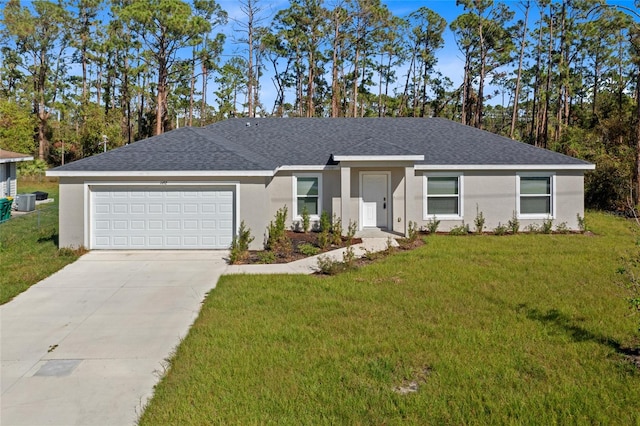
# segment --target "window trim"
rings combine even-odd
[[[517,217],[520,219],[556,219],[556,174],[552,172],[520,172],[516,174],[516,207]],[[545,177],[550,179],[550,194],[544,194],[550,196],[550,211],[547,213],[521,213],[521,197],[534,196],[540,196],[543,194],[521,194],[521,178],[535,177]]]
[[[423,220],[427,220],[435,218],[437,219],[456,220],[462,220],[464,215],[464,173],[460,172],[432,172],[423,174]],[[428,179],[431,177],[441,177],[458,178],[458,214],[428,214],[428,201],[429,197],[428,190]],[[437,197],[435,194],[431,197]]]
[[[311,220],[319,220],[320,216],[322,212],[322,201],[323,193],[322,178],[322,174],[318,173],[295,173],[292,177],[293,184],[293,188],[292,195],[293,193],[292,212],[292,216],[293,220],[302,220],[301,212],[298,212],[298,193],[297,195],[298,179],[301,178],[318,178],[318,213],[310,215]]]

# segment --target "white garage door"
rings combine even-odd
[[[91,248],[96,249],[224,249],[229,248],[234,232],[234,188],[211,188],[123,187],[91,187]]]

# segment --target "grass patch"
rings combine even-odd
[[[36,211],[22,216],[14,216],[7,222],[0,224],[0,250],[2,270],[0,277],[0,304],[6,303],[25,290],[78,258],[81,252],[73,250],[58,250],[58,181],[42,180],[35,180],[19,180],[18,185],[18,192],[23,193],[38,191],[47,192],[54,202],[37,206]]]
[[[427,245],[412,251],[400,252],[371,265],[336,276],[225,276],[208,296],[198,319],[170,362],[170,367],[140,419],[140,425],[173,424],[512,424],[639,424],[640,418],[636,403],[640,400],[640,372],[625,358],[623,348],[638,344],[634,321],[614,281],[621,254],[634,249],[634,235],[629,222],[594,212],[588,218],[595,235],[516,235],[505,239],[488,235],[462,239],[438,235],[429,237]]]

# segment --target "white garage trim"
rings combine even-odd
[[[127,182],[119,181],[100,181],[96,182],[84,182],[84,244],[91,249],[95,248],[93,243],[94,229],[94,222],[92,216],[93,188],[100,189],[112,188],[116,190],[129,191],[134,191],[138,188],[142,189],[147,188],[157,191],[165,187],[169,191],[191,190],[200,191],[212,191],[228,189],[233,193],[233,210],[232,215],[234,224],[233,227],[232,237],[237,235],[240,221],[240,186],[239,182],[212,182],[166,181],[131,181]]]

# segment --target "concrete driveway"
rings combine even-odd
[[[1,396],[0,424],[4,426],[15,425],[132,425],[152,392],[165,360],[185,335],[198,313],[205,294],[214,287],[219,277],[227,268],[223,258],[227,252],[204,251],[120,252],[97,252],[88,253],[72,264],[34,286],[0,308]]]

